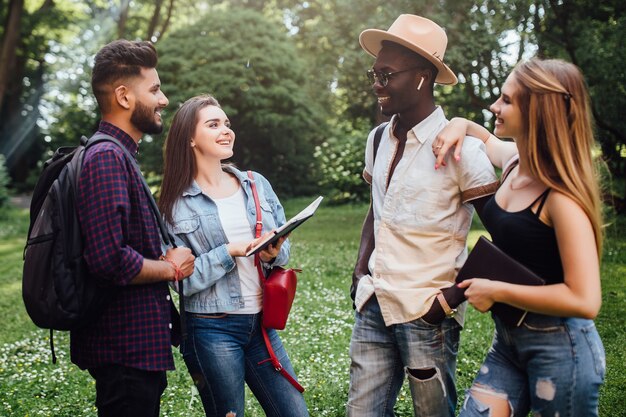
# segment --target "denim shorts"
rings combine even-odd
[[[460,416],[489,416],[489,409],[472,395],[472,391],[486,395],[491,395],[507,400],[513,417],[527,416],[530,411],[537,415],[567,417],[587,417],[598,416],[599,390],[605,375],[605,355],[602,343],[592,320],[576,318],[565,318],[529,313],[520,327],[508,327],[495,317],[496,329],[492,345],[466,397]]]

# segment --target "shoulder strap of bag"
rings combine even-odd
[[[167,230],[157,205],[150,189],[144,177],[136,160],[125,147],[120,142],[110,135],[98,132],[88,139],[84,135],[81,139],[81,143],[88,147],[100,142],[111,142],[117,145],[131,162],[139,175],[138,175],[142,182],[143,188],[149,202],[151,209],[158,224],[162,238],[165,244],[169,246],[176,247],[174,240]],[[181,338],[186,339],[186,327],[185,318],[183,286],[182,281],[174,283],[178,286],[179,296],[179,310],[181,329]],[[172,303],[172,312],[175,313],[175,308]]]
[[[373,163],[375,162],[377,153],[382,137],[383,132],[385,128],[389,123],[390,122],[385,122],[381,124],[380,124],[376,130],[375,132],[374,139],[373,159]]]
[[[262,214],[257,190],[255,182],[252,171],[248,170],[247,173],[249,180],[250,178],[251,189],[255,205],[256,218],[255,231],[255,238],[261,237],[262,227]],[[264,282],[266,278],[262,268],[258,253],[254,255],[254,262],[257,269],[261,278],[262,282]]]
[[[149,187],[144,177],[136,160],[124,146],[117,140],[111,136],[100,132],[98,132],[88,140],[87,138],[86,146],[91,146],[100,142],[111,142],[117,145],[123,152],[127,158],[132,162],[134,167],[137,171],[142,182],[143,188],[156,219],[164,242],[168,245],[175,246],[173,240],[169,234],[160,214],[160,212]]]
[[[286,378],[300,393],[304,392],[304,388],[284,369],[277,357],[271,344],[267,330],[262,324],[261,329],[265,344],[270,357],[258,363],[258,365],[270,361],[277,372],[280,372],[282,376]],[[248,170],[247,174],[250,181],[252,194],[255,204],[256,215],[255,236],[257,238],[261,237],[262,227],[262,216],[259,199],[252,171]],[[261,265],[259,254],[257,253],[254,260],[256,266],[262,283],[262,289],[266,278]]]

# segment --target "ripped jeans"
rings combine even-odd
[[[260,324],[261,314],[199,314],[187,313],[187,338],[181,343],[181,350],[189,372],[198,390],[207,417],[243,417],[245,404],[245,381],[268,417],[308,417],[308,412],[303,395],[294,388],[287,379],[277,372],[269,361],[265,361],[269,356],[262,336]],[[284,368],[295,378],[295,373],[286,351],[276,330],[270,329],[268,333],[274,351]]]
[[[605,356],[603,346],[593,321],[579,318],[563,318],[530,313],[519,328],[506,327],[495,316],[496,330],[491,348],[468,394],[460,416],[490,416],[488,407],[473,396],[472,392],[507,400],[512,417],[527,416],[530,410],[535,416],[550,417],[589,417],[598,416],[599,389],[604,379],[605,371]]]
[[[393,410],[406,373],[408,377],[415,417],[453,417],[457,399],[455,384],[456,356],[458,351],[460,332],[460,325],[453,319],[445,319],[441,325],[433,326],[419,319],[407,323],[385,326],[377,299],[374,294],[363,307],[361,312],[357,312],[350,347],[351,366],[350,371],[350,384],[347,408],[347,417],[383,417],[394,416]]]

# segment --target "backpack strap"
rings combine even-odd
[[[159,227],[164,243],[169,246],[176,247],[173,237],[169,233],[165,225],[157,205],[150,189],[145,179],[135,158],[130,153],[126,147],[121,144],[118,140],[111,136],[97,131],[91,138],[81,137],[81,142],[86,149],[98,143],[105,142],[111,142],[117,145],[131,162],[139,175],[138,175],[142,182],[143,188]],[[179,312],[181,328],[181,336],[183,340],[187,337],[186,329],[186,322],[184,304],[184,297],[182,280],[175,283],[179,293]],[[174,314],[175,310],[172,304],[172,311]],[[77,174],[77,178],[80,176],[80,170]]]
[[[384,122],[379,125],[376,130],[374,136],[374,141],[373,146],[374,144],[373,155],[373,165],[375,162],[377,153],[382,137],[383,132],[386,127],[389,123],[390,122]]]
[[[274,367],[276,371],[280,373],[284,377],[300,392],[304,392],[304,388],[285,370],[276,355],[273,348],[266,328],[262,324],[262,319],[261,321],[261,330],[266,347],[270,357],[258,363],[258,365],[270,361]],[[251,189],[255,205],[256,214],[255,237],[258,238],[261,236],[262,228],[262,216],[258,194],[252,171],[248,170],[247,175],[250,180]],[[259,253],[255,254],[254,262],[262,282],[262,288],[263,288],[266,278],[262,268]]]
[[[142,182],[143,188],[150,204],[152,210],[155,215],[163,240],[167,245],[175,247],[174,242],[163,221],[159,210],[151,191],[144,177],[141,173],[139,166],[135,158],[130,153],[125,146],[124,146],[116,139],[109,135],[99,132],[98,132],[88,139],[84,135],[81,139],[81,142],[85,141],[85,147],[87,148],[102,142],[111,142],[117,145],[124,153],[126,157],[130,160],[137,171]]]

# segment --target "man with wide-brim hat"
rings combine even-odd
[[[473,213],[472,203],[479,207],[495,190],[497,182],[493,168],[484,151],[484,144],[477,138],[467,137],[464,141],[460,162],[442,167],[435,167],[436,136],[447,123],[443,110],[434,103],[434,84],[456,85],[457,77],[444,61],[447,42],[445,31],[431,20],[418,16],[405,14],[398,17],[388,30],[369,29],[362,32],[359,39],[362,48],[377,59],[368,74],[382,114],[392,119],[370,131],[366,148],[364,178],[371,185],[372,203],[364,223],[351,292],[357,312],[350,347],[351,364],[349,397],[347,407],[348,416],[391,416],[406,373],[408,378],[416,416],[454,416],[457,398],[455,386],[456,357],[465,304],[453,309],[446,303],[445,290],[453,286],[456,273],[467,257],[466,239]]]
[[[388,41],[393,42],[415,52],[432,63],[439,72],[435,81],[440,84],[456,85],[458,81],[456,75],[443,61],[447,45],[447,36],[444,30],[431,20],[416,15],[403,14],[397,18],[388,31],[376,29],[367,29],[360,34],[359,41],[363,49],[375,58],[382,48],[382,41]]]

